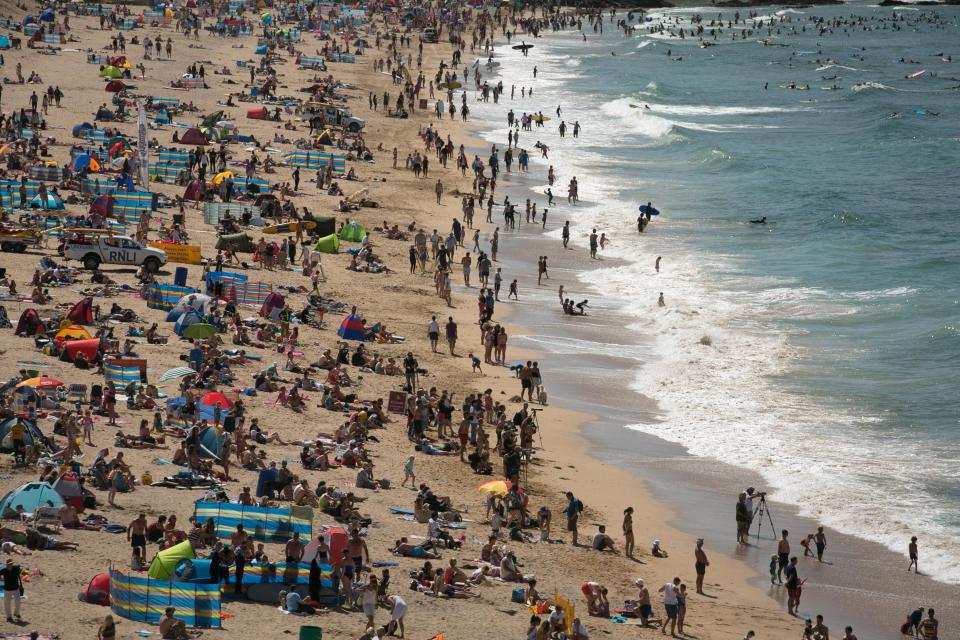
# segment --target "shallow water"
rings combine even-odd
[[[626,330],[651,340],[654,348],[618,350],[617,357],[636,360],[632,389],[657,401],[658,415],[628,426],[682,444],[692,452],[759,471],[781,499],[827,525],[904,551],[909,535],[921,535],[926,569],[943,581],[960,583],[960,445],[956,385],[960,359],[957,170],[960,153],[959,82],[942,76],[960,76],[958,8],[896,10],[860,4],[778,12],[775,30],[732,42],[727,28],[709,48],[665,35],[625,37],[605,22],[606,34],[563,32],[539,38],[529,58],[502,46],[496,53],[507,73],[502,103],[470,104],[474,115],[489,127],[486,138],[504,147],[507,109],[541,111],[555,119],[521,136],[521,146],[532,151],[531,180],[544,190],[548,163],[559,174],[549,224],[557,238],[563,219],[575,226],[573,242],[583,246],[592,226],[613,241],[602,254],[624,260],[588,275],[601,310],[605,304],[632,319]],[[850,16],[866,16],[868,28],[819,34],[812,16]],[[650,201],[663,212],[642,237],[636,232],[637,205]],[[577,176],[583,203],[574,209],[559,198],[571,176]],[[557,105],[565,122],[584,126],[579,140],[557,136]],[[563,338],[548,346],[569,353],[602,349]],[[534,157],[537,139],[550,145],[549,161]],[[535,87],[535,98],[520,99],[520,85]],[[790,82],[811,86],[809,91],[781,89]],[[687,21],[694,11],[681,10],[667,15]],[[664,256],[660,275],[652,269],[657,255]],[[942,52],[958,60],[949,64],[933,54]],[[904,77],[923,68],[927,73],[910,81]],[[787,47],[761,46],[760,37]],[[661,290],[668,307],[656,307]],[[747,222],[764,216],[766,226]],[[706,23],[717,12],[704,9]]]

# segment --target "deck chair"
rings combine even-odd
[[[87,400],[87,384],[75,383],[69,386],[68,399],[72,401],[75,400],[85,404]]]
[[[60,531],[61,527],[61,521],[59,513],[59,508],[55,507],[38,507],[34,513],[32,518],[27,520],[27,524],[34,528],[45,527],[54,529],[56,531]]]

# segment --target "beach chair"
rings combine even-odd
[[[85,403],[87,398],[87,384],[75,383],[70,385],[69,384],[68,399],[72,401],[78,401],[81,403]]]
[[[20,515],[27,525],[35,529],[41,527],[49,528],[59,532],[61,528],[61,521],[58,507],[38,507],[34,513],[29,515],[25,514]]]

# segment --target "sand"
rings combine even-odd
[[[693,538],[666,525],[676,512],[653,499],[640,481],[621,470],[590,458],[577,428],[589,416],[547,407],[540,415],[544,448],[537,453],[527,487],[534,509],[545,503],[554,512],[554,535],[566,539],[567,544],[512,544],[526,572],[536,574],[541,592],[566,595],[584,614],[584,602],[578,591],[582,580],[597,580],[608,586],[613,607],[637,595],[632,581],[642,576],[654,590],[677,574],[693,588]],[[404,345],[374,345],[372,350],[398,358],[411,349],[430,372],[420,383],[455,392],[457,397],[490,387],[506,403],[520,388],[505,368],[485,366],[483,377],[472,373],[467,358],[430,353],[425,327],[431,315],[453,315],[460,325],[460,356],[478,345],[473,290],[456,287],[453,310],[434,295],[432,276],[408,275],[407,243],[375,236],[377,249],[394,274],[358,274],[345,270],[349,255],[324,256],[324,295],[356,306],[367,317],[408,338]],[[397,93],[387,76],[373,72],[368,64],[383,53],[371,49],[357,64],[330,64],[332,76],[358,87],[347,92],[353,112],[367,120],[366,140],[385,145],[373,163],[351,163],[380,207],[350,215],[371,229],[384,221],[446,231],[459,210],[459,200],[449,196],[437,207],[432,190],[438,176],[448,189],[470,190],[470,182],[432,162],[430,178],[415,179],[409,171],[391,169],[390,149],[398,146],[400,158],[423,146],[416,133],[430,123],[429,115],[416,111],[409,120],[386,119],[367,107],[367,91]],[[402,488],[376,492],[359,490],[367,499],[362,509],[374,519],[367,541],[373,560],[394,560],[392,591],[408,600],[407,635],[412,638],[520,637],[526,630],[529,611],[510,601],[511,584],[479,587],[479,598],[455,601],[437,600],[408,590],[406,572],[420,565],[411,559],[391,557],[386,548],[401,535],[423,535],[426,526],[401,520],[389,513],[389,506],[412,506],[414,491]],[[22,560],[43,573],[27,584],[23,629],[59,633],[66,638],[92,637],[108,609],[78,602],[76,595],[91,577],[113,567],[127,570],[130,552],[125,536],[92,531],[66,531],[60,536],[81,546],[78,552],[40,552]],[[740,638],[751,628],[762,638],[794,637],[800,625],[748,580],[757,574],[734,558],[712,553],[705,597],[689,596],[687,630],[698,638]],[[222,39],[203,36],[195,49],[175,33],[174,62],[147,62],[147,79],[133,81],[139,94],[191,99],[201,111],[179,118],[188,122],[222,107],[215,103],[242,86],[247,76],[233,65],[235,59],[252,59],[256,38]],[[62,109],[50,108],[47,135],[58,139],[51,155],[62,163],[68,159],[71,126],[86,119],[109,98],[83,50],[104,48],[111,33],[95,29],[95,19],[71,17],[72,34],[80,39],[58,55],[43,56],[27,49],[5,52],[5,76],[21,61],[25,76],[36,69],[46,84],[59,85],[66,95]],[[464,549],[443,555],[464,562],[476,559],[489,528],[483,521],[483,496],[475,487],[492,478],[474,475],[455,458],[417,456],[416,477],[470,512]],[[283,615],[270,605],[228,601],[224,605],[223,631],[206,631],[203,635],[238,634],[253,637],[297,633],[301,623],[320,625],[329,637],[359,637],[365,625],[362,613],[330,613],[309,619]],[[572,547],[562,531],[563,490],[573,489],[586,505],[580,539],[589,539],[601,522],[618,538],[622,508],[634,504],[639,560]],[[175,515],[185,524],[202,492],[139,486],[135,492],[117,495],[118,508],[96,509],[114,522],[127,525],[138,513]],[[249,415],[287,440],[335,430],[344,417],[316,408],[317,393],[303,415],[273,405],[265,394],[248,402]],[[31,341],[0,333],[0,349],[6,349],[0,372],[4,380],[26,366],[19,361],[42,362],[41,374],[91,385],[103,380],[36,352]],[[400,482],[403,461],[412,450],[397,416],[372,446],[377,476]],[[173,340],[168,346],[138,344],[137,353],[149,361],[151,381],[180,361],[186,343]],[[38,258],[53,253],[52,248],[22,255],[2,254],[0,260],[24,293]],[[330,316],[326,330],[302,329],[301,340],[309,359],[336,345],[339,316]],[[305,171],[295,203],[319,215],[334,215],[337,198],[318,195]],[[173,451],[124,450],[137,478],[148,470],[156,480],[175,468],[153,462]],[[191,63],[206,60],[208,89],[179,92],[163,89]],[[592,636],[659,637],[659,632],[593,618],[585,620]],[[209,259],[217,236],[196,211],[188,211],[186,227]],[[277,124],[244,119],[247,103],[228,110],[244,133],[253,133],[261,140],[271,140]],[[169,333],[161,312],[146,309],[143,299],[128,295],[96,302],[132,308],[146,323],[157,321]],[[281,93],[291,95],[311,82],[313,74],[299,71],[290,59],[281,67]],[[358,392],[363,399],[382,398],[402,380],[367,374]],[[313,485],[321,478],[344,489],[355,479],[351,470],[297,472]],[[4,459],[0,489],[7,490],[37,476],[36,471],[14,470],[11,459]],[[4,85],[3,108],[25,106],[35,85]],[[307,284],[301,273],[251,271],[250,278],[274,284]],[[113,447],[113,432],[101,422],[95,427],[94,447],[84,447],[83,463],[91,463],[99,447]],[[482,147],[466,126],[446,120],[439,131],[471,147]],[[427,45],[424,67],[429,72],[450,55],[446,45]],[[231,467],[238,480],[224,485],[231,497],[257,480],[254,473]],[[134,433],[140,420],[150,414],[119,408],[124,433]],[[72,304],[81,298],[80,286],[52,290],[56,303]],[[667,559],[650,558],[648,545],[654,536],[663,539],[673,554]],[[297,456],[296,446],[265,445],[270,460]],[[130,638],[147,624],[119,619],[119,637]],[[106,273],[120,282],[133,283],[133,269],[107,266]],[[240,368],[238,386],[248,386],[257,366]],[[4,303],[14,321],[29,303]],[[283,356],[262,349],[263,364],[283,363]],[[150,131],[150,135],[168,145],[173,129]],[[300,48],[310,53],[323,44],[308,36]],[[289,180],[289,168],[267,176],[274,183]],[[132,63],[140,62],[142,46],[127,46]],[[198,283],[202,268],[190,265],[189,284]],[[317,512],[313,529],[335,523]],[[173,30],[143,29],[125,35],[145,36]],[[500,244],[506,252],[518,250],[504,233]],[[156,184],[155,190],[172,196],[181,189]],[[232,77],[212,74],[221,63],[233,71]],[[280,545],[267,545],[272,560],[282,555]],[[135,123],[118,125],[127,135],[135,136]],[[247,155],[236,145],[230,149],[235,161]],[[290,296],[295,309],[303,305],[303,294]],[[542,362],[547,379],[558,363]],[[39,308],[45,318],[55,313],[51,304]],[[510,304],[500,304],[495,317],[502,319]],[[160,276],[172,282],[172,264]],[[159,213],[168,224],[175,209]],[[510,361],[525,356],[510,347]],[[376,620],[385,623],[388,613],[380,609]],[[85,206],[75,204],[67,209],[85,213]],[[659,598],[654,594],[655,609],[662,611]],[[175,394],[174,384],[160,387]],[[53,422],[41,422],[48,433]]]

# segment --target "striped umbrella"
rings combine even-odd
[[[158,381],[163,382],[184,377],[189,375],[196,374],[196,371],[187,367],[175,367],[165,372],[159,377]]]

